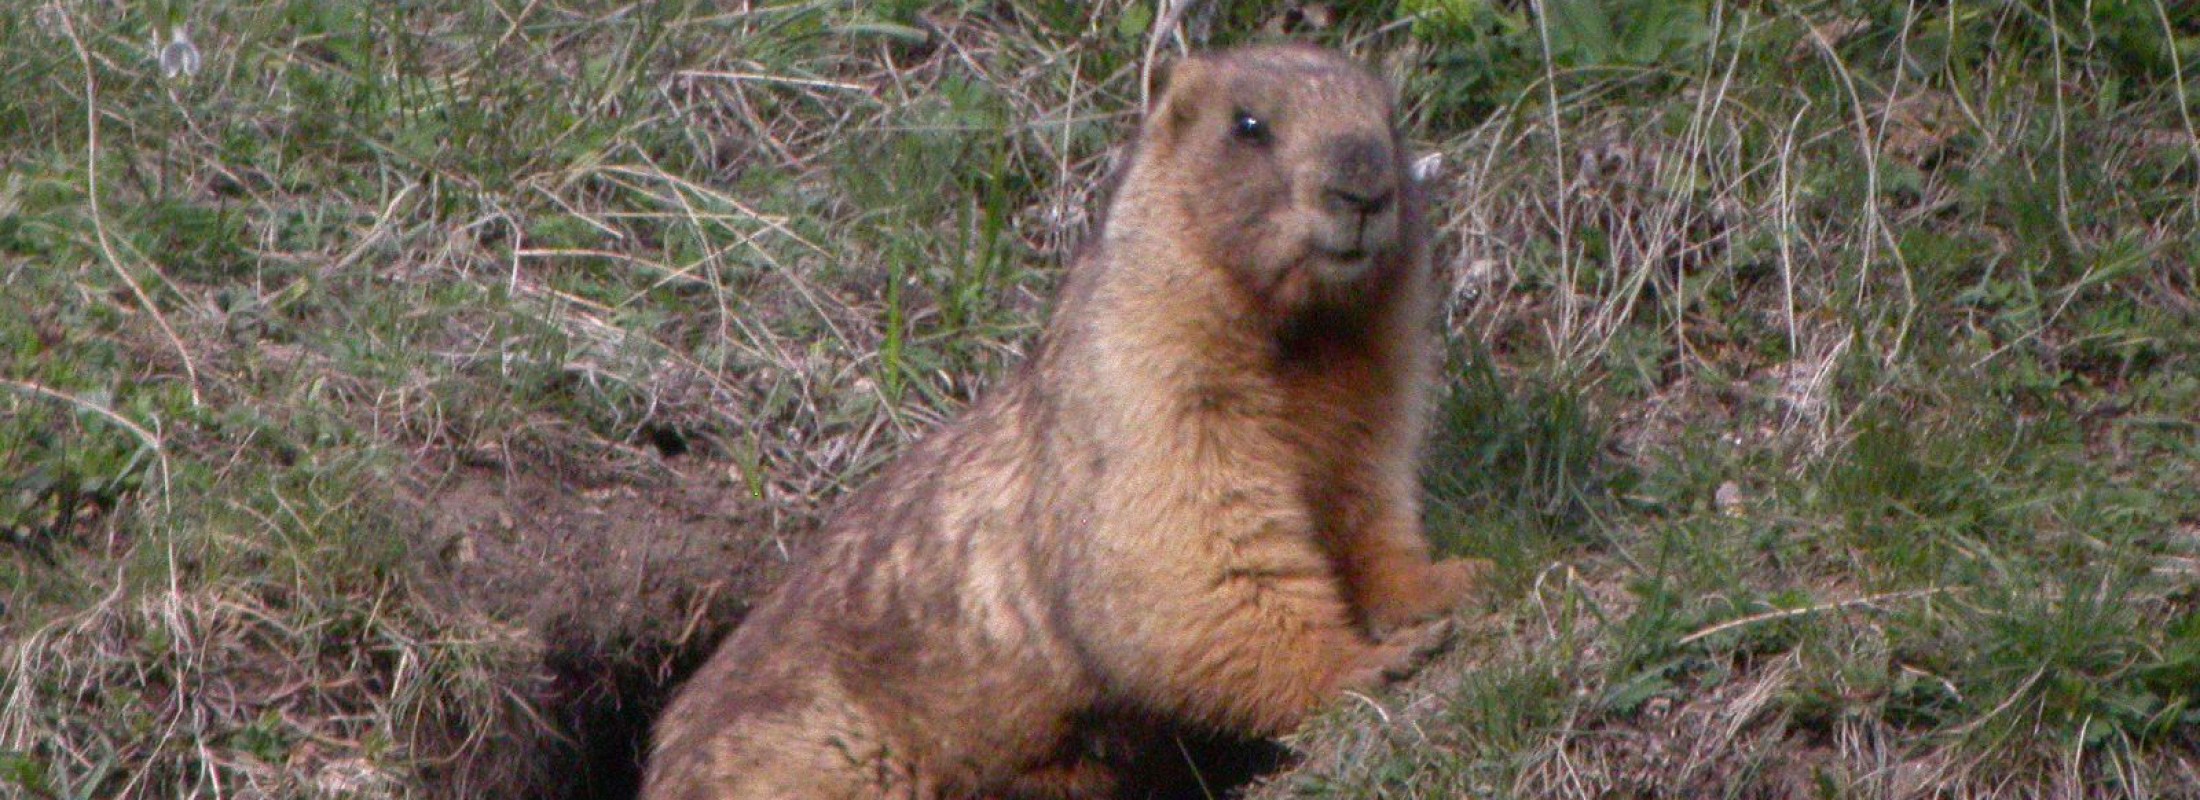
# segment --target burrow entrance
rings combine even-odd
[[[593,482],[571,474],[534,474],[502,465],[459,466],[427,483],[421,497],[434,573],[450,601],[526,626],[541,640],[541,662],[517,694],[531,698],[537,716],[513,720],[517,730],[494,746],[522,749],[496,755],[497,767],[453,770],[453,796],[541,797],[556,800],[632,800],[638,793],[649,731],[680,683],[706,660],[753,599],[778,581],[791,548],[771,537],[771,522],[756,509],[744,506],[739,488],[679,476],[645,488],[623,480]],[[1272,742],[1182,730],[1167,732],[1139,754],[1122,797],[1143,800],[1223,798],[1286,765],[1287,751]]]
[[[535,640],[540,662],[515,666],[506,688],[532,710],[508,715],[505,728],[480,748],[479,764],[457,764],[430,779],[441,794],[457,797],[538,797],[550,800],[628,800],[637,794],[649,728],[679,682],[700,665],[754,597],[777,581],[786,559],[769,534],[773,526],[738,487],[724,485],[726,471],[697,460],[641,479],[562,468],[549,459],[482,460],[423,478],[417,496],[425,541],[416,543],[431,590],[446,604],[522,627]]]
[[[613,658],[600,653],[565,652],[548,654],[545,665],[554,680],[551,702],[572,750],[564,762],[571,774],[559,775],[553,761],[547,779],[548,795],[559,800],[630,800],[638,795],[650,728],[671,698],[672,689],[708,657],[708,648],[657,645],[634,647]],[[671,672],[661,672],[651,664],[667,665]]]

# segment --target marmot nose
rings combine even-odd
[[[1352,214],[1357,215],[1378,213],[1386,209],[1391,201],[1394,193],[1387,187],[1379,188],[1364,186],[1343,187],[1334,184],[1324,189],[1323,199],[1327,210],[1334,214]]]
[[[1355,136],[1341,137],[1330,145],[1327,170],[1323,180],[1322,203],[1328,213],[1340,215],[1364,215],[1383,212],[1393,200],[1395,186],[1388,143],[1370,136]]]

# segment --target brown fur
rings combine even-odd
[[[1267,737],[1287,731],[1346,689],[1372,686],[1430,644],[1431,626],[1405,627],[1446,612],[1466,595],[1486,561],[1431,562],[1418,523],[1416,466],[1434,357],[1427,245],[1421,200],[1405,173],[1387,88],[1353,63],[1315,49],[1271,46],[1196,57],[1181,64],[1149,119],[1096,240],[1073,267],[1056,313],[1029,364],[950,427],[920,443],[844,504],[819,553],[756,610],[687,685],[657,727],[645,798],[1106,797],[1119,777],[1109,767],[1150,721]],[[1241,113],[1266,123],[1265,139],[1235,129]]]

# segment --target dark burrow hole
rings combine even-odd
[[[690,435],[676,428],[654,424],[643,425],[639,432],[640,437],[656,450],[663,458],[673,458],[685,455],[690,451]]]
[[[1161,737],[1148,757],[1142,760],[1117,798],[1121,800],[1208,800],[1232,797],[1258,779],[1289,765],[1289,750],[1270,740],[1181,729]]]
[[[650,726],[669,701],[679,681],[700,667],[712,649],[693,645],[681,649],[662,642],[616,648],[554,648],[544,659],[552,678],[552,710],[566,735],[571,775],[552,775],[546,796],[558,800],[630,800],[638,795]]]
[[[560,648],[545,656],[553,678],[551,710],[569,737],[565,757],[552,760],[569,766],[569,774],[551,776],[543,797],[559,800],[632,800],[638,795],[650,727],[672,697],[672,691],[707,658],[714,648],[694,645],[680,649],[663,643],[592,649]],[[1126,780],[1118,800],[1205,800],[1230,797],[1253,782],[1288,765],[1288,751],[1273,741],[1178,729],[1153,740],[1125,773]]]

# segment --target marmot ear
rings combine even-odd
[[[1199,110],[1191,99],[1206,94],[1203,90],[1211,78],[1211,67],[1197,56],[1183,59],[1167,68],[1158,99],[1149,113],[1148,127],[1153,132],[1166,132],[1171,139],[1182,133],[1186,126],[1197,118]]]

